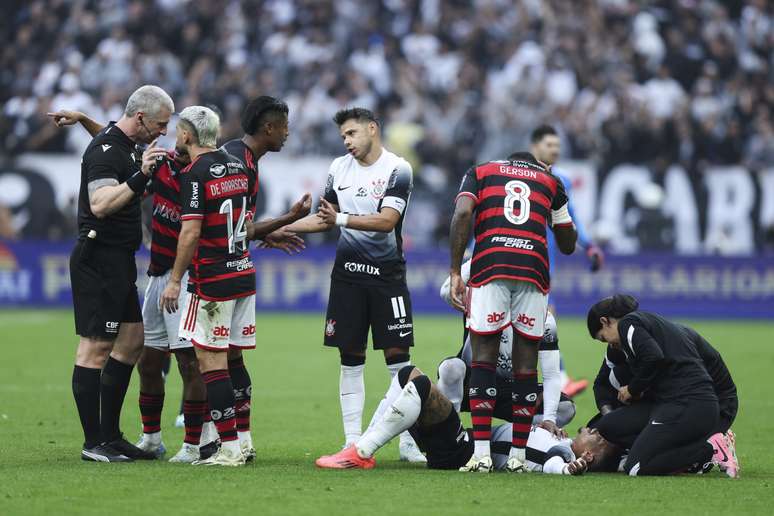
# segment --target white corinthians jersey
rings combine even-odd
[[[542,472],[544,463],[546,462],[546,455],[552,448],[557,447],[562,448],[565,463],[570,462],[576,458],[571,448],[572,440],[568,438],[560,439],[556,437],[550,432],[540,427],[534,426],[531,431],[528,440],[526,451],[527,467],[530,471],[537,472]]]
[[[351,216],[376,214],[385,208],[392,208],[400,213],[400,219],[392,232],[371,232],[342,228],[337,247],[336,259],[332,274],[333,278],[363,284],[374,284],[405,283],[405,262],[402,246],[402,225],[413,184],[412,168],[406,160],[382,148],[382,153],[376,162],[366,167],[359,164],[351,154],[337,158],[331,164],[324,194],[325,200],[339,206],[339,211]]]
[[[560,439],[556,437],[550,432],[537,426],[533,426],[529,435],[526,450],[526,467],[531,472],[561,473],[561,466],[576,459],[571,447],[573,440],[568,438]],[[493,428],[492,440],[494,440],[492,458],[496,469],[503,469],[508,459],[511,446],[512,424],[504,424]],[[547,471],[543,471],[550,451],[552,456],[558,455],[563,459],[559,464],[555,464]],[[504,443],[506,446],[497,446]]]

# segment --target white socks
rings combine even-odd
[[[380,420],[373,424],[356,444],[358,454],[363,458],[371,457],[379,449],[400,433],[405,431],[413,425],[420,415],[422,403],[414,382],[409,382],[387,409]]]
[[[161,445],[162,439],[162,435],[160,430],[159,432],[149,433],[143,433],[143,441],[147,442],[155,446]]]
[[[401,394],[402,390],[399,383],[397,375],[393,375],[390,385],[384,397],[380,402],[369,424],[368,429],[369,430],[377,423],[380,421],[384,413],[397,398]]]
[[[518,448],[512,447],[509,454],[509,457],[516,457],[521,463],[526,464],[526,452],[525,448]],[[478,444],[478,442],[475,443]]]
[[[362,430],[362,415],[364,407],[365,396],[364,377],[364,372],[365,364],[353,366],[341,365],[340,386],[340,400],[343,425],[345,436],[346,446],[355,442],[360,438]]]
[[[200,438],[200,446],[205,445],[218,439],[219,435],[215,426],[214,422],[210,421],[203,423],[202,430]]]
[[[474,457],[478,458],[487,457],[491,456],[490,447],[490,441],[486,440],[474,440]]]
[[[388,364],[387,367],[389,371],[391,378],[395,378],[398,372],[403,368],[411,365],[411,361],[404,361],[406,362],[401,362],[393,364]]]
[[[241,431],[243,432],[238,431],[238,440],[241,446],[242,443],[247,443],[248,447],[252,448],[253,446],[252,442],[251,433],[248,431]]]
[[[393,364],[388,364],[387,367],[391,376],[391,378],[397,382],[397,373],[403,368],[411,365],[411,361],[406,361]],[[410,445],[415,445],[414,441],[409,432],[406,431],[402,433],[401,432],[400,437],[399,446]],[[379,408],[382,408],[382,404],[386,400],[382,400]],[[389,406],[392,402],[387,402],[385,408]],[[400,389],[399,384],[396,388]]]
[[[450,358],[443,361],[440,365],[438,369],[439,378],[437,383],[437,387],[450,401],[453,405],[456,412],[459,413],[461,409],[461,404],[464,393],[464,381],[466,369],[465,363],[460,358]]]

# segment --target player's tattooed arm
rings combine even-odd
[[[432,385],[427,399],[424,404],[418,420],[419,427],[428,427],[442,422],[446,420],[451,412],[454,408],[449,399],[444,396],[436,386]]]
[[[451,296],[453,305],[460,310],[464,310],[465,284],[461,276],[461,270],[463,257],[470,233],[472,217],[475,206],[475,200],[469,196],[459,196],[457,199],[454,212],[451,223],[450,236],[450,246],[451,262],[450,266],[451,288]]]
[[[63,127],[73,125],[79,122],[87,131],[92,136],[96,136],[105,126],[87,116],[87,115],[79,111],[62,110],[46,113],[54,122],[57,127]]]

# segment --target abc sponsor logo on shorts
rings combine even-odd
[[[218,337],[229,337],[230,335],[230,328],[220,325],[222,326],[215,327],[213,330],[213,336]]]
[[[256,326],[254,325],[250,325],[242,328],[242,335],[245,336],[255,335],[256,331]]]
[[[505,312],[493,312],[487,316],[487,323],[492,324],[502,322],[505,318]]]
[[[344,269],[349,272],[358,273],[364,273],[375,276],[380,276],[380,269],[374,266],[366,264],[351,262],[346,262],[344,265]]]
[[[491,241],[493,243],[499,243],[506,247],[520,249],[530,250],[534,249],[534,245],[533,245],[531,240],[519,238],[499,236],[494,236]]]
[[[527,316],[528,315],[522,313],[518,315],[516,322],[523,325],[527,326],[531,328],[534,327],[535,323],[535,318],[533,317],[531,318]]]

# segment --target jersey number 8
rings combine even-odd
[[[244,226],[246,210],[246,199],[242,196],[242,208],[235,228],[233,222],[233,206],[232,199],[228,199],[223,202],[219,210],[219,214],[226,214],[226,222],[228,241],[228,250],[230,254],[234,254],[238,249],[241,253],[245,250],[247,233]]]
[[[514,180],[507,183],[505,187],[506,196],[504,202],[504,215],[509,222],[515,225],[520,225],[524,223],[529,219],[530,213],[530,202],[529,197],[531,193],[530,187],[522,181]],[[514,209],[517,202],[519,203],[519,213],[514,215]]]

